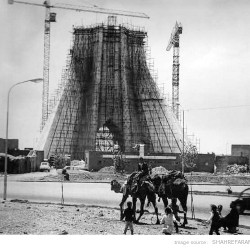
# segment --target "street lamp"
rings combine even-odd
[[[7,161],[8,143],[8,135],[9,111],[9,98],[11,90],[16,86],[21,84],[24,83],[29,82],[33,82],[35,83],[43,81],[43,79],[41,78],[34,78],[36,79],[32,79],[20,82],[17,83],[12,86],[11,87],[8,92],[7,103],[7,110],[6,127],[6,132],[5,149],[5,160],[4,177],[4,187],[3,200],[6,200],[7,194]]]

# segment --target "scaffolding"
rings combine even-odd
[[[180,153],[182,146],[182,129],[168,102],[164,98],[156,83],[157,75],[154,70],[154,65],[148,54],[147,33],[142,29],[122,24],[117,25],[115,19],[109,18],[108,22],[89,27],[75,27],[73,33],[73,45],[69,52],[67,63],[62,75],[62,82],[50,103],[50,122],[44,129],[40,146],[45,152],[45,156],[48,157],[53,154],[70,154],[73,159],[81,159],[86,150],[112,151],[112,147],[116,143],[120,146],[122,153],[131,152],[134,144],[145,144],[145,150],[150,153]]]

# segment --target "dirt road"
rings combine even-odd
[[[12,234],[53,235],[65,234],[76,235],[122,235],[124,227],[124,222],[119,221],[119,210],[100,207],[76,206],[66,206],[51,204],[8,202],[0,203],[0,234],[5,235]],[[162,225],[154,225],[155,217],[153,214],[146,213],[143,217],[140,224],[134,226],[135,234],[146,235],[161,235]],[[180,228],[179,235],[207,235],[209,230],[209,225],[204,223],[200,220],[189,220],[188,228]],[[250,229],[244,228],[239,228],[239,235],[246,235],[250,234]],[[229,233],[221,231],[221,234],[226,235],[230,235]]]

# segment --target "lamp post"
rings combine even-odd
[[[32,79],[16,83],[17,84],[12,85],[8,92],[7,103],[7,110],[6,127],[6,131],[5,148],[5,158],[4,175],[4,185],[3,200],[6,200],[7,196],[7,162],[8,144],[8,135],[9,111],[9,99],[11,90],[16,86],[22,84],[22,83],[31,82],[38,83],[36,82],[40,82],[44,79],[40,78],[34,78],[36,79]]]

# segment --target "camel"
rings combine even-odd
[[[122,220],[123,208],[123,206],[129,196],[129,194],[132,198],[134,214],[135,214],[136,210],[136,202],[138,198],[140,201],[140,212],[139,216],[135,222],[137,224],[144,213],[144,208],[146,197],[148,198],[148,201],[152,203],[155,210],[155,215],[156,213],[157,219],[156,224],[160,224],[160,222],[158,216],[158,208],[156,204],[156,195],[154,191],[150,185],[147,181],[142,182],[141,186],[140,184],[136,193],[132,193],[127,183],[123,184],[123,186],[117,181],[112,179],[111,184],[111,190],[115,191],[117,193],[123,193],[122,201],[121,202],[119,206],[120,206],[120,220]],[[128,182],[136,175],[136,171],[128,177]]]
[[[182,224],[185,227],[186,224],[188,224],[186,215],[187,213],[187,200],[189,188],[185,180],[183,179],[177,179],[174,181],[168,180],[167,182],[166,179],[167,175],[163,175],[162,177],[158,175],[156,175],[152,177],[152,181],[155,187],[156,192],[160,199],[161,197],[165,208],[168,206],[168,199],[170,199],[177,198],[180,202],[184,212],[184,220]]]

